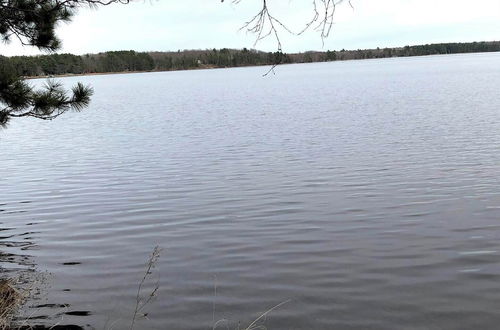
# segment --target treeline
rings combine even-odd
[[[119,72],[182,70],[200,68],[211,68],[268,65],[279,63],[301,63],[346,60],[445,54],[484,52],[491,52],[500,51],[500,42],[474,42],[472,43],[450,43],[409,46],[397,48],[382,48],[362,50],[348,50],[289,54],[266,52],[246,49],[238,50],[231,49],[191,50],[172,52],[151,52],[115,51],[96,54],[77,55],[67,54],[58,54],[34,56],[17,56],[9,58],[19,75],[27,77],[56,75]]]
[[[140,71],[149,71],[155,69],[155,64],[152,58],[149,54],[132,51],[118,51],[95,54],[79,55],[65,54],[57,54],[34,56],[15,56],[10,58],[19,75],[24,76],[39,76],[73,74],[102,73],[111,72]]]
[[[297,54],[290,54],[291,61],[300,63],[330,61],[381,58],[417,56],[448,54],[470,53],[487,52],[495,52],[500,51],[500,42],[495,41],[493,42],[452,43],[429,44],[425,45],[408,46],[396,48],[381,48],[361,50],[347,50],[319,52],[309,52]]]
[[[219,50],[192,50],[173,52],[154,52],[114,51],[96,54],[77,55],[67,54],[58,54],[34,56],[15,56],[9,58],[16,70],[18,75],[28,77],[74,74],[146,71],[158,71],[181,70],[200,68],[209,68],[264,65],[279,62],[281,58],[286,56],[281,53],[268,53],[255,50],[242,49],[244,50],[223,49]]]

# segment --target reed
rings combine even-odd
[[[150,256],[143,276],[138,286],[136,297],[135,307],[132,319],[130,326],[130,330],[133,330],[138,317],[142,317],[147,318],[148,314],[143,312],[143,309],[155,298],[157,293],[159,289],[159,279],[151,291],[146,293],[143,292],[143,287],[146,282],[152,276],[152,272],[156,265],[160,256],[161,248],[158,246],[156,246]]]
[[[15,288],[15,281],[12,279],[0,279],[0,329],[3,330],[10,329],[12,325],[13,318],[25,299],[26,295],[20,291]]]

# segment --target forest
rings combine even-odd
[[[132,50],[126,51],[113,51],[96,54],[75,55],[69,54],[54,54],[34,56],[16,56],[3,59],[10,61],[18,75],[25,77],[34,77],[58,75],[148,71],[159,71],[182,70],[201,68],[218,68],[295,63],[304,63],[364,59],[415,56],[500,51],[500,42],[447,43],[409,46],[395,48],[385,48],[331,51],[330,50],[322,52],[314,51],[291,54],[284,54],[280,52],[265,52],[245,48],[241,50],[232,49],[190,50],[171,52],[137,52]]]

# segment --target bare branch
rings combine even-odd
[[[301,35],[312,28],[319,33],[323,44],[325,39],[329,36],[332,30],[334,22],[334,15],[338,5],[347,2],[353,8],[351,0],[312,0],[311,2],[313,17],[305,24],[304,28],[295,33],[285,23],[271,12],[268,4],[269,0],[261,0],[262,4],[261,8],[250,20],[245,23],[241,29],[256,35],[254,46],[260,41],[270,36],[274,37],[277,43],[277,48],[280,53],[282,50],[282,44],[280,38],[280,29],[293,35]],[[233,0],[232,4],[238,4],[244,0]]]

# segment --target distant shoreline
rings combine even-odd
[[[88,76],[111,75],[127,74],[148,73],[165,72],[182,71],[203,70],[216,69],[233,68],[244,67],[248,67],[250,66],[227,67],[212,67],[209,66],[205,67],[201,67],[184,69],[170,70],[144,70],[130,71],[108,72],[101,72],[79,73],[71,73],[51,75],[29,76],[23,76],[22,78],[27,80],[40,79],[60,78],[69,77]],[[267,66],[265,65],[253,65],[256,66]]]
[[[228,66],[224,67],[210,66],[203,66],[191,68],[182,69],[160,70],[142,70],[130,71],[108,72],[101,72],[79,73],[71,73],[50,75],[30,76],[22,76],[22,79],[29,80],[40,79],[61,78],[70,77],[89,76],[112,75],[128,74],[149,73],[174,72],[183,71],[206,70],[227,69],[234,68],[257,67],[270,67],[274,64],[258,64],[256,65]],[[282,63],[275,66],[280,66],[294,64],[311,64],[309,63]],[[310,62],[313,63],[325,63],[323,62]],[[340,60],[336,61],[340,63]]]
[[[150,67],[143,70],[133,70],[127,69],[123,70],[95,72],[30,75],[20,76],[26,80],[87,76],[164,72],[218,69],[252,67],[267,67],[279,65],[333,62],[341,62],[355,60],[396,58],[407,57],[416,57],[442,55],[474,54],[500,52],[500,42],[492,42],[444,44],[435,44],[419,46],[410,46],[394,48],[359,50],[316,52],[310,52],[295,54],[268,53],[267,61],[256,63],[238,63],[234,65],[229,61],[227,65],[204,63],[198,57],[210,55],[213,51],[217,56],[226,55],[229,59],[233,56],[263,56],[267,53],[250,50],[232,50],[208,51],[188,51],[173,53],[168,52],[162,53],[137,53],[133,51],[120,51],[85,55],[57,54],[53,55],[27,56],[12,57],[24,61],[31,58],[36,59],[54,56],[57,62],[58,57],[68,56],[74,58],[93,57],[99,59],[105,56],[114,56],[110,62],[124,60],[119,56],[148,56],[157,64],[155,68]],[[158,64],[162,60],[167,59],[172,61],[171,55],[178,61],[182,56],[181,62],[187,59],[191,60],[190,64],[182,67],[173,67],[165,68]],[[469,46],[479,46],[491,47],[487,49],[467,48]],[[277,59],[276,63],[269,61],[273,58]],[[467,47],[462,49],[458,47]]]

